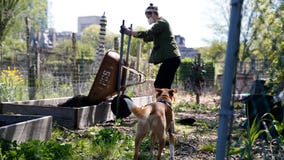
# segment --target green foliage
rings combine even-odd
[[[3,42],[6,36],[10,36],[16,39],[20,38],[19,37],[19,33],[25,31],[25,17],[29,17],[31,21],[30,20],[30,24],[32,27],[34,32],[39,32],[41,28],[45,29],[47,28],[46,11],[47,6],[47,1],[45,0],[32,0],[28,1],[14,0],[1,0],[0,7],[1,8],[0,15],[0,21],[1,25],[0,30],[0,42]],[[13,28],[13,32],[9,31]]]
[[[17,39],[19,38],[19,34],[22,34],[23,37],[20,38],[24,39],[26,25],[25,20],[26,17],[29,17],[29,20],[30,32],[35,35],[39,32],[46,30],[48,26],[47,25],[47,0],[30,0],[28,1],[20,1],[20,4],[17,6],[21,6],[23,8],[20,14],[16,17],[12,27],[13,27],[13,32],[9,33],[9,37],[10,35],[13,39]]]
[[[87,60],[92,60],[92,61],[94,60],[94,56],[96,52],[95,48],[93,48],[93,46],[91,44],[87,43],[82,43],[80,40],[78,43],[78,54],[76,58],[80,60],[80,59]]]
[[[41,142],[37,140],[34,140],[20,144],[15,143],[17,142],[12,142],[0,139],[1,151],[0,155],[1,155],[3,160],[9,160],[13,159],[22,160],[52,160],[56,159],[61,160],[66,160],[70,159],[71,160],[72,154],[73,156],[73,151],[70,144],[60,144],[52,140],[44,142]]]
[[[274,126],[278,134],[279,136],[280,134],[280,139],[284,139],[284,116],[281,122],[274,120],[273,121]],[[284,142],[284,141],[282,142],[283,144]]]
[[[108,128],[99,131],[94,137],[95,137],[93,141],[92,142],[92,150],[96,151],[95,153],[97,157],[104,157],[104,159],[113,159],[128,158],[132,157],[132,152],[134,147],[132,142],[130,142],[134,140],[131,137],[127,136],[120,132],[114,129]],[[122,155],[123,152],[127,152],[123,154]],[[112,148],[111,150],[109,149]]]
[[[283,120],[281,123],[277,122],[272,114],[265,114],[260,120],[255,118],[252,122],[248,122],[246,130],[240,129],[238,129],[235,136],[237,136],[237,142],[235,142],[233,146],[231,146],[229,151],[229,155],[234,155],[239,154],[242,160],[243,159],[247,159],[251,160],[257,158],[259,154],[260,155],[265,159],[276,159],[280,157],[282,157],[282,149],[281,149],[283,145],[283,127]],[[271,130],[272,127],[275,127],[277,129],[279,136],[277,137],[272,137]],[[273,122],[268,126],[266,126],[268,121],[269,121]],[[264,129],[263,129],[259,126],[265,126]],[[273,119],[272,120],[267,118],[269,117]]]
[[[213,142],[207,145],[201,145],[200,147],[202,150],[209,151],[213,153],[216,151],[216,142]]]
[[[260,136],[260,135],[264,133],[264,130],[260,130],[260,121],[254,119],[251,125],[247,123],[247,127],[246,131],[238,131],[237,136],[238,134],[238,141],[237,145],[239,146],[231,147],[230,146],[229,155],[238,154],[243,158],[241,159],[246,159],[250,160],[254,159],[255,153],[253,148],[257,140]]]
[[[194,70],[194,59],[190,58],[184,58],[183,60],[182,58],[181,64],[178,70],[178,79],[185,85],[190,82],[194,82],[192,81],[199,76],[202,76],[204,79],[206,83],[213,82],[214,82],[214,78],[215,70],[212,62],[207,62],[203,63],[202,70],[197,70],[199,71]]]
[[[204,79],[206,80],[210,80],[214,81],[215,72],[214,63],[212,62],[206,62],[205,60],[204,71],[205,69]]]
[[[180,112],[193,112],[197,113],[208,112],[217,112],[218,110],[218,106],[214,104],[202,104],[204,103],[197,104],[193,102],[183,101],[179,101],[181,102],[176,103],[174,107],[173,107],[175,111]]]
[[[25,5],[23,4],[27,3],[19,0],[1,0],[0,3],[0,25],[0,43],[1,45],[6,36],[12,27],[16,16],[22,11],[25,9]]]
[[[193,59],[189,58],[184,58],[183,60],[182,58],[181,64],[178,71],[179,76],[179,80],[184,81],[186,81],[190,76],[190,68],[192,68],[192,65]]]
[[[81,41],[82,44],[88,44],[92,46],[95,50],[98,48],[99,44],[99,39],[100,25],[93,24],[95,25],[91,25],[84,29],[83,34],[80,41]],[[115,48],[113,47],[114,41],[114,37],[115,39],[116,35],[107,30],[106,32],[105,43],[104,48],[105,46],[105,50],[111,49]]]
[[[14,60],[17,55],[17,54],[22,53],[24,53],[26,50],[25,42],[21,41],[23,40],[18,39],[14,39],[10,37],[7,37],[5,41],[3,42],[2,47],[3,58],[6,58],[11,60],[11,64],[15,64],[16,63],[15,60]]]
[[[83,34],[81,38],[81,42],[84,44],[90,44],[90,45],[94,47],[92,48],[97,48],[99,44],[98,45],[99,41],[99,37],[100,25],[94,25],[96,24],[92,25],[91,25],[84,29]]]
[[[281,10],[282,5],[281,0],[266,1],[260,0],[258,1],[262,3],[255,3],[254,6],[256,11],[257,12],[253,13],[258,15],[253,20],[253,24],[251,28],[254,29],[255,35],[250,38],[254,40],[249,48],[254,48],[253,52],[249,51],[248,50],[249,54],[253,54],[257,57],[269,61],[266,72],[273,81],[279,83],[283,80],[284,74],[283,67],[280,66],[279,60],[283,54],[283,48],[284,46],[283,41],[284,39],[282,35],[284,34],[283,27],[284,23],[283,14],[283,6]]]
[[[244,62],[252,62],[259,59],[265,61],[264,66],[258,72],[253,71],[256,77],[263,74],[268,77],[273,81],[277,83],[281,83],[284,78],[284,68],[281,61],[283,54],[284,43],[283,42],[283,27],[284,23],[283,14],[283,0],[252,0],[248,1],[243,1],[242,12],[242,16],[240,40],[241,41],[238,55],[239,65],[238,71],[242,72],[246,71],[245,70]],[[214,17],[225,17],[221,20],[219,19],[212,23],[212,27],[216,34],[216,38],[211,44],[210,49],[204,49],[200,52],[203,54],[205,53],[206,57],[210,57],[214,60],[223,59],[218,56],[220,52],[225,53],[226,46],[225,41],[227,36],[229,25],[229,13],[230,3],[225,3],[224,4],[225,0],[219,0],[215,2],[216,7],[214,11],[220,15]]]
[[[208,47],[206,47],[198,49],[205,61],[208,60],[206,61],[210,60],[208,61],[213,61],[213,63],[220,62],[224,61],[226,53],[226,43],[221,41],[213,40],[215,41],[212,41],[210,46]]]
[[[113,128],[103,128],[93,127],[86,131],[79,131],[63,130],[57,127],[53,128],[52,136],[53,138],[47,141],[43,142],[36,140],[29,141],[21,144],[16,144],[18,143],[0,139],[0,159],[3,160],[17,159],[18,160],[52,160],[56,159],[61,160],[67,160],[80,159],[84,160],[91,159],[131,159],[133,155],[134,145],[134,141],[133,137],[128,136],[117,130]]]

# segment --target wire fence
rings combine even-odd
[[[96,77],[96,73],[99,68],[94,68],[101,66],[94,64],[99,62],[95,62],[88,60],[80,60],[74,66],[72,63],[64,62],[63,60],[56,63],[48,63],[47,61],[51,55],[45,54],[41,54],[39,59],[39,63],[34,63],[28,72],[28,70],[26,63],[26,59],[20,60],[13,60],[17,63],[12,63],[9,61],[4,62],[2,66],[2,71],[7,70],[7,68],[16,69],[22,76],[24,82],[21,86],[17,86],[12,89],[16,91],[12,93],[5,93],[1,91],[7,90],[11,90],[11,86],[5,85],[0,81],[1,96],[1,101],[14,101],[34,99],[44,99],[49,98],[68,97],[72,97],[78,95],[88,95]],[[126,82],[128,86],[125,91],[125,94],[132,96],[140,96],[151,95],[154,93],[153,80],[155,73],[154,69],[146,62],[140,63],[140,70],[146,74],[146,79],[145,83],[139,84],[136,82],[138,81],[133,74],[128,74]],[[129,62],[129,67],[135,69],[137,65],[135,59]],[[35,92],[31,99],[30,92]],[[10,76],[11,80],[14,78]]]
[[[26,55],[17,54],[14,59],[3,61],[1,68],[3,71],[9,67],[18,69],[22,74],[25,81],[25,85],[16,89],[20,90],[15,92],[21,96],[9,96],[12,97],[9,101],[22,100],[26,100],[30,99],[29,94],[30,90],[34,90],[35,94],[34,99],[40,99],[62,97],[71,97],[77,94],[88,95],[95,78],[98,65],[96,64],[101,62],[94,62],[90,60],[78,59],[76,65],[66,58],[68,53],[61,54],[51,53],[53,54],[43,52],[38,59],[38,63],[34,63],[33,67],[31,67],[32,71],[28,71]],[[235,86],[235,94],[250,93],[256,80],[273,80],[274,75],[268,73],[272,62],[265,59],[249,59],[249,61],[241,62],[238,63],[237,68]],[[129,63],[129,67],[137,69],[138,64],[139,66],[139,70],[146,74],[146,78],[149,79],[145,84],[135,85],[127,88],[127,93],[134,96],[150,94],[153,94],[153,80],[155,77],[157,70],[157,66],[153,67],[146,61],[137,62],[137,59],[132,57]],[[222,88],[224,62],[216,62],[214,65],[214,70],[210,71],[210,75],[214,75],[214,78],[205,76],[201,88],[202,95],[213,94],[219,95]],[[174,82],[173,87],[175,87],[193,94],[194,92],[194,83],[189,79],[180,81],[177,74],[177,77]],[[283,84],[277,84],[274,92],[275,94],[279,94],[283,89]],[[54,62],[50,62],[50,59],[58,60]],[[2,97],[6,93],[1,92]],[[32,81],[34,85],[30,85]],[[144,87],[144,90],[139,89]]]
[[[93,68],[93,64],[89,62],[84,64],[79,64],[75,67],[78,68],[78,72],[75,74],[73,73],[71,64],[51,64],[53,65],[42,64],[38,75],[31,78],[35,81],[36,98],[39,99],[45,98],[66,97],[74,96],[74,87],[76,87],[80,94],[87,95],[94,81],[96,75]],[[269,67],[268,62],[264,63],[264,60],[259,60],[253,65],[249,62],[243,64],[243,67],[238,66],[238,69],[236,74],[235,91],[238,94],[251,92],[251,89],[255,80],[267,80],[272,78],[266,73]],[[222,83],[223,75],[217,73],[222,73],[223,68],[222,67],[223,64],[220,62],[215,64],[215,79],[206,79],[202,85],[202,89],[201,93],[206,94],[214,92],[217,93],[222,89]],[[192,89],[193,84],[191,81],[181,82],[177,79],[176,79],[173,85],[178,88],[188,91],[189,93],[193,93]],[[15,65],[14,67],[19,69],[23,75],[23,79],[28,83],[29,75],[26,68],[22,65]],[[147,75],[147,79],[152,79],[155,77],[155,70],[153,70],[148,66],[144,66],[143,71],[149,73]],[[24,89],[24,92],[22,97],[23,101],[28,99],[28,95],[27,95],[29,88]],[[276,92],[279,93],[282,91],[281,84],[279,84]],[[135,92],[135,87],[131,87],[134,96],[140,94]],[[153,83],[153,80],[149,81],[149,83]],[[130,66],[135,68],[135,65]],[[144,84],[149,87],[149,84]],[[148,87],[145,91],[150,89]],[[5,69],[6,67],[2,67]]]

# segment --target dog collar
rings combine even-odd
[[[171,106],[171,103],[163,99],[159,99],[161,100],[157,101],[165,104],[172,110],[173,110]]]

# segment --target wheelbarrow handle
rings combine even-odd
[[[120,50],[120,57],[118,65],[118,69],[117,82],[116,86],[118,93],[118,95],[121,88],[121,71],[123,56],[124,40],[124,34],[122,31],[121,35]],[[124,27],[125,22],[123,19],[122,24],[121,28],[122,27]]]
[[[123,88],[126,89],[127,87],[132,86],[137,84],[141,84],[146,82],[146,75],[142,72],[126,66],[123,66],[123,69],[133,73],[137,75],[138,75],[139,79],[138,77],[139,81],[137,83],[129,84],[128,85],[124,84],[123,85],[122,89]]]
[[[133,36],[129,35],[128,36],[127,50],[125,62],[125,66],[127,66],[128,68],[129,62],[128,64],[130,51],[131,45],[131,37]],[[122,80],[121,85],[124,86],[125,86],[126,82],[126,76],[127,76],[125,72],[122,72]],[[119,90],[122,90],[122,94],[124,94],[124,90],[126,90],[122,88]],[[129,28],[132,30],[132,23]]]
[[[128,66],[129,57],[131,45],[131,37],[133,36],[129,35],[128,38],[127,52],[126,57],[126,64],[124,65]],[[129,28],[132,30],[132,23]]]

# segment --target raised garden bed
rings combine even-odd
[[[68,106],[57,106],[63,103],[70,99],[70,97],[66,97],[64,98],[57,98],[49,99],[35,100],[12,102],[2,102],[0,108],[0,114],[10,113],[26,115],[49,115],[53,116],[54,122],[58,124],[68,128],[79,129],[83,129],[91,126],[99,122],[113,120],[115,117],[111,110],[111,105],[110,100],[102,102],[97,105],[92,105],[80,107]],[[142,106],[153,101],[151,96],[146,96],[144,97],[136,97],[132,99],[136,104]]]
[[[51,138],[52,126],[52,116],[46,116],[24,115],[6,115],[2,114],[1,116],[0,114],[0,137],[6,140],[15,141],[19,142],[17,143],[25,142],[29,140],[38,140],[43,141],[47,140]]]

